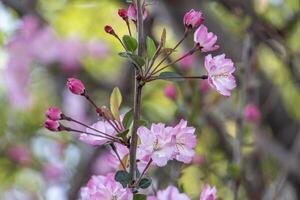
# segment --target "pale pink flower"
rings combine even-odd
[[[176,87],[172,84],[167,84],[164,89],[164,95],[171,100],[176,100],[177,96],[177,92]]]
[[[52,131],[56,132],[59,131],[60,131],[60,123],[58,121],[54,121],[50,119],[47,119],[44,123],[44,127],[49,130]]]
[[[147,197],[147,200],[190,200],[190,199],[186,194],[182,193],[180,193],[176,187],[172,186],[168,186],[165,190],[159,190],[157,193],[156,198],[155,196],[151,196]]]
[[[217,36],[213,33],[208,31],[207,27],[203,25],[201,25],[196,31],[194,34],[194,40],[196,44],[197,44],[202,52],[207,52],[216,50],[220,47],[217,45],[215,45],[215,44],[217,40]]]
[[[130,4],[127,11],[128,18],[135,22],[137,21],[137,8],[135,4]],[[143,20],[145,20],[146,19],[148,14],[147,11],[143,5]]]
[[[195,153],[194,149],[197,144],[197,141],[195,133],[195,128],[193,127],[188,127],[187,125],[187,121],[183,120],[182,120],[173,128],[171,128],[172,138],[172,142],[174,146],[174,150],[173,157],[177,160],[186,163],[190,163]]]
[[[231,90],[235,88],[236,86],[236,82],[235,78],[232,74],[235,70],[234,64],[231,59],[225,58],[225,54],[224,54],[213,57],[211,55],[207,55],[205,58],[205,67],[208,73],[208,80],[211,87],[215,89],[221,94],[225,96],[230,96],[231,94]]]
[[[93,135],[92,135],[84,133],[80,134],[80,135],[79,139],[84,142],[91,145],[100,145],[104,144],[109,141],[107,138],[102,138],[103,134],[100,133],[91,129],[87,128],[85,132],[95,134]],[[113,128],[109,122],[102,120],[100,120],[92,125],[91,128],[95,129],[99,131],[108,135],[115,136],[117,133],[115,129]],[[99,135],[99,137],[97,136],[95,136],[95,135]],[[106,137],[105,135],[104,137]]]
[[[81,190],[80,195],[82,200],[113,200],[111,199],[118,200],[131,200],[133,199],[133,195],[129,188],[123,188],[122,185],[114,180],[114,174],[109,174],[106,176],[92,176],[92,177],[88,182],[86,187],[81,188]]]
[[[184,25],[188,28],[196,28],[201,25],[204,20],[204,18],[202,16],[202,12],[200,11],[196,11],[193,9],[192,9],[184,15],[184,20],[183,18]]]
[[[62,113],[60,109],[56,107],[51,107],[47,110],[46,114],[47,118],[55,121],[60,120],[62,116]]]
[[[82,82],[78,79],[74,78],[68,78],[67,82],[67,86],[69,89],[73,94],[82,95],[85,91],[85,87]]]
[[[152,124],[152,125],[150,130],[145,127],[140,127],[138,130],[138,134],[141,140],[141,144],[139,146],[140,150],[140,154],[144,156],[141,157],[147,156],[150,156],[153,161],[154,164],[161,167],[161,166],[165,166],[172,156],[173,150],[172,146],[170,145],[171,141],[171,135],[170,130],[166,128],[164,124],[160,123],[158,124]]]
[[[245,120],[250,121],[248,122],[256,123],[260,120],[261,116],[261,112],[260,111],[256,105],[252,103],[250,103],[246,105],[244,109],[244,112],[243,112]]]
[[[217,189],[215,187],[211,188],[208,184],[206,184],[203,189],[200,195],[200,199],[198,200],[215,200],[216,198]]]

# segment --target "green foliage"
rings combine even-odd
[[[131,53],[135,52],[135,51],[137,48],[138,44],[135,38],[132,37],[128,35],[124,35],[122,39],[125,46],[127,50],[133,52]]]
[[[151,179],[146,178],[142,178],[141,181],[140,181],[138,186],[143,189],[144,189],[148,188],[151,184],[152,183]]]
[[[120,183],[121,183],[124,188],[129,184],[131,179],[129,174],[128,172],[123,170],[124,171],[117,171],[115,175],[115,180]]]
[[[114,88],[110,97],[110,109],[113,115],[116,120],[120,121],[120,116],[119,112],[120,106],[122,102],[122,96],[120,91],[117,87],[115,88]]]
[[[148,59],[151,59],[153,56],[156,50],[156,46],[155,43],[152,38],[148,37],[147,38],[146,42],[147,46],[147,53]]]
[[[162,72],[158,77],[158,79],[164,80],[175,81],[184,81],[185,79],[178,74],[174,72]]]
[[[134,196],[133,200],[146,200],[147,198],[147,196],[143,194],[134,194]]]

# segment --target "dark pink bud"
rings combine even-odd
[[[164,95],[168,98],[172,100],[176,100],[177,96],[177,92],[175,86],[172,84],[167,84],[164,89]]]
[[[198,27],[203,23],[204,19],[202,16],[202,12],[198,11],[196,11],[192,9],[193,10],[191,10],[185,14],[183,21],[184,21],[184,25],[188,28],[196,28]]]
[[[127,21],[128,19],[127,10],[125,9],[120,9],[118,10],[118,14],[123,20]]]
[[[60,120],[62,117],[62,113],[60,109],[56,107],[51,107],[47,110],[46,114],[47,118],[52,120],[55,121]]]
[[[244,116],[245,120],[250,121],[248,122],[256,123],[260,120],[261,116],[261,113],[255,104],[251,103],[250,103],[246,105],[244,109]]]
[[[137,21],[137,8],[135,4],[130,4],[127,11],[128,18],[135,22]],[[145,10],[145,6],[143,6],[143,20],[145,20],[146,19],[148,14],[146,8]]]
[[[73,78],[69,78],[67,81],[67,85],[70,91],[74,94],[80,95],[84,94],[85,90],[85,87],[81,81],[77,79]]]
[[[112,27],[108,25],[107,24],[104,28],[104,29],[106,33],[114,35],[115,33]]]
[[[51,131],[58,132],[56,131],[60,131],[60,123],[58,121],[50,120],[52,119],[47,119],[44,123],[44,127]]]

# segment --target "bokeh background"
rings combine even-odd
[[[223,52],[235,62],[238,85],[230,98],[223,97],[202,81],[171,82],[159,81],[147,85],[143,93],[142,114],[143,118],[152,122],[161,122],[173,124],[184,118],[197,128],[198,143],[196,157],[191,165],[183,165],[171,161],[166,168],[150,169],[153,176],[153,191],[164,188],[169,184],[176,185],[191,197],[197,199],[205,182],[218,188],[218,196],[225,200],[232,199],[237,188],[239,189],[239,199],[276,199],[295,200],[300,199],[300,22],[300,0],[153,0],[148,2],[149,15],[146,21],[146,34],[158,41],[163,27],[167,28],[167,46],[172,47],[180,39],[184,29],[182,22],[183,14],[192,8],[203,11],[208,29],[217,34],[221,48],[217,53]],[[91,147],[77,140],[75,135],[65,133],[53,134],[42,127],[45,110],[52,105],[60,107],[69,115],[91,124],[97,120],[96,115],[83,99],[70,93],[65,86],[66,78],[73,76],[79,78],[86,84],[89,92],[99,105],[109,105],[109,94],[115,86],[119,86],[124,99],[122,107],[124,112],[132,106],[133,72],[129,63],[116,54],[122,50],[115,39],[104,32],[103,27],[110,23],[119,35],[126,34],[126,26],[117,13],[118,8],[127,8],[126,2],[113,0],[0,0],[0,200],[21,200],[42,199],[53,200],[76,199],[81,186],[85,184],[92,174],[104,174],[111,170],[106,158],[107,147]],[[203,56],[199,53],[176,66],[172,69],[187,75],[204,74]],[[257,106],[260,116],[254,121],[245,117],[245,108],[249,103]],[[193,46],[192,35],[171,59],[175,58]],[[170,84],[176,88],[176,100],[165,97],[165,87]]]

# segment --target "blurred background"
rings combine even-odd
[[[142,117],[151,122],[161,122],[173,124],[184,118],[197,128],[198,144],[196,149],[197,153],[191,165],[183,165],[171,161],[166,168],[151,169],[154,184],[151,191],[164,188],[169,184],[176,185],[194,199],[198,199],[201,189],[205,183],[216,186],[221,199],[233,199],[238,192],[238,199],[278,199],[295,200],[300,199],[300,30],[300,0],[153,0],[146,3],[149,15],[146,21],[146,34],[158,41],[163,27],[167,28],[167,46],[172,47],[182,37],[184,30],[182,21],[184,13],[192,8],[203,11],[205,18],[205,23],[211,31],[218,35],[218,43],[221,47],[216,54],[224,52],[236,65],[237,87],[230,98],[225,98],[210,88],[207,82],[192,80],[181,82],[172,82],[158,81],[147,85],[143,94]],[[73,96],[65,87],[66,79],[73,76],[81,79],[86,85],[89,92],[99,105],[109,105],[109,94],[115,86],[119,86],[124,99],[122,107],[124,112],[132,105],[133,73],[130,63],[118,56],[118,52],[123,51],[114,38],[104,32],[103,27],[110,23],[119,35],[126,34],[126,25],[117,14],[118,8],[127,8],[126,1],[107,0],[0,0],[0,200],[30,200],[41,199],[54,200],[77,199],[79,190],[93,174],[105,174],[113,170],[107,160],[107,147],[91,147],[77,140],[77,136],[64,133],[54,134],[41,127],[45,119],[44,112],[50,106],[57,106],[62,108],[66,114],[90,124],[98,120],[96,115],[80,96]],[[199,53],[180,62],[173,70],[188,75],[199,75],[205,73],[203,65],[203,56]],[[193,47],[192,35],[171,59],[173,59]]]

